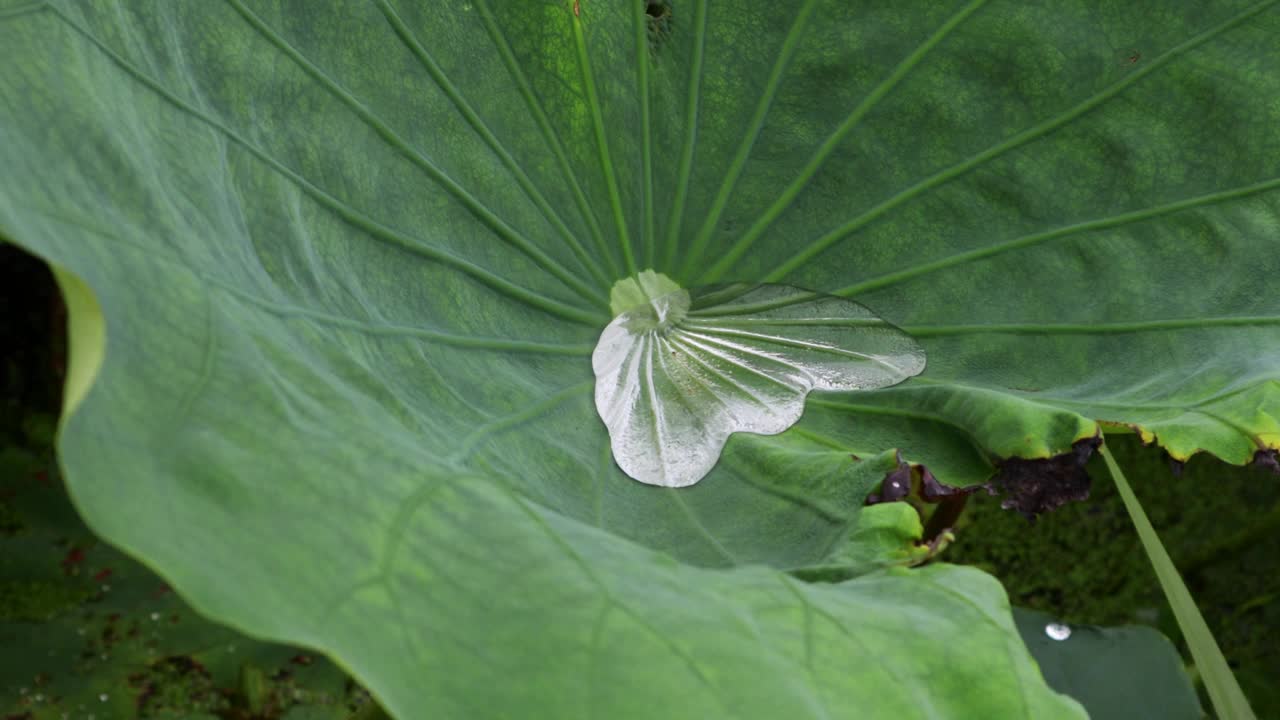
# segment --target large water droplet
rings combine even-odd
[[[686,291],[664,276],[648,271],[617,284],[611,297],[616,318],[604,329],[593,354],[596,406],[609,431],[615,461],[631,477],[650,484],[681,488],[697,482],[712,469],[731,433],[778,434],[801,418],[805,396],[812,390],[841,391],[874,389],[893,385],[924,370],[924,352],[912,338],[853,301],[780,285],[729,285]]]

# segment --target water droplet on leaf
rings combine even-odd
[[[1072,630],[1068,625],[1060,623],[1048,623],[1045,628],[1045,632],[1047,636],[1054,640],[1061,641],[1068,639],[1072,635]]]

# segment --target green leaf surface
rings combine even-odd
[[[386,0],[323,7],[301,0],[100,2],[1,0],[0,25],[0,232],[82,279],[100,303],[107,343],[95,384],[62,429],[61,454],[75,498],[95,530],[161,569],[201,610],[263,636],[285,638],[334,652],[401,717],[498,715],[536,708],[547,716],[1050,717],[1078,710],[1046,689],[1013,632],[1002,592],[990,577],[950,566],[876,571],[836,585],[806,585],[776,571],[818,565],[857,528],[856,461],[895,448],[953,485],[986,480],[997,458],[1059,456],[1105,421],[1136,425],[1180,458],[1201,449],[1238,464],[1280,443],[1280,297],[1259,290],[1279,270],[1280,12],[1275,3],[930,3],[675,1],[654,5],[593,0],[428,3]],[[707,479],[685,492],[642,486],[616,469],[591,399],[590,350],[608,319],[612,284],[649,267],[690,288],[719,281],[779,282],[855,299],[920,340],[930,360],[926,373],[885,391],[811,396],[800,424],[774,438],[736,435]]]
[[[1049,614],[1014,607],[1014,617],[1019,630],[1048,682],[1052,687],[1080,701],[1092,720],[1201,720],[1205,715],[1177,651],[1169,640],[1153,628],[1141,626],[1101,627],[1090,625],[1065,625]]]

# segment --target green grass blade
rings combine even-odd
[[[1217,715],[1222,720],[1251,720],[1256,718],[1218,645],[1183,581],[1117,463],[1104,445],[1101,452],[1173,612],[1186,640],[1197,668],[1203,680]]]

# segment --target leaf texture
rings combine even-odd
[[[60,454],[75,501],[93,529],[162,572],[200,611],[254,633],[320,647],[357,673],[399,717],[502,716],[537,708],[549,717],[1072,717],[1080,709],[1047,690],[1013,630],[995,581],[967,569],[880,570],[831,586],[801,584],[784,571],[818,565],[855,533],[862,498],[892,447],[952,485],[986,481],[1001,459],[1058,457],[1105,422],[1130,425],[1180,458],[1201,450],[1240,464],[1280,442],[1280,295],[1264,291],[1280,270],[1280,62],[1278,2],[1130,3],[671,0],[659,18],[638,2],[376,0],[320,7],[306,0],[0,1],[0,232],[84,281],[100,304],[106,343],[97,377],[62,429]],[[591,350],[611,318],[609,288],[647,267],[688,288],[724,283],[780,283],[857,301],[919,341],[928,370],[891,388],[855,393],[812,392],[801,421],[779,436],[734,435],[704,482],[679,491],[635,483],[616,466],[592,396]]]

